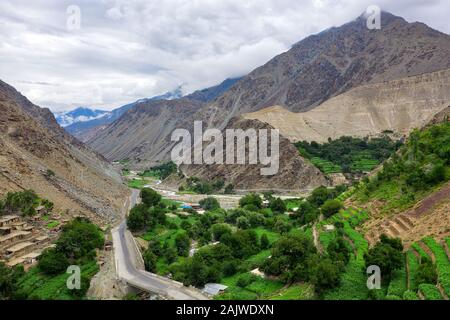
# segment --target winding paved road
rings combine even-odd
[[[155,293],[168,299],[177,300],[206,300],[209,298],[195,289],[188,288],[179,283],[163,277],[150,273],[144,270],[142,260],[136,244],[131,234],[128,230],[126,224],[126,219],[119,226],[112,230],[112,235],[113,241],[116,270],[118,278],[131,286],[148,292]],[[132,190],[132,195],[123,208],[127,213],[139,200],[139,190]]]

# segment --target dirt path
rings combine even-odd
[[[318,229],[317,231],[317,224],[316,222],[313,226],[313,237],[315,246],[320,254],[322,254],[324,251],[322,244],[320,242]]]

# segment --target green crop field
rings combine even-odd
[[[436,287],[436,286],[429,284],[421,284],[419,287],[419,291],[422,293],[426,300],[442,300],[442,297],[439,291]]]
[[[25,274],[19,281],[18,286],[22,292],[32,299],[37,300],[77,300],[70,293],[66,283],[69,276],[69,274],[63,274],[53,277],[44,275],[39,272],[39,268],[35,267]],[[88,264],[81,266],[81,274],[90,280],[100,269],[95,261]]]
[[[450,296],[450,263],[446,253],[443,247],[437,243],[434,239],[428,237],[422,240],[430,249],[434,254],[436,261],[436,265],[438,273],[439,281],[447,295]]]

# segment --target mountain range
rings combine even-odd
[[[193,130],[193,122],[200,119],[208,127],[223,129],[231,122],[241,123],[234,118],[242,116],[253,120],[267,122],[294,140],[282,124],[290,123],[309,134],[296,136],[297,139],[317,139],[321,141],[340,135],[360,135],[375,134],[387,129],[407,134],[411,129],[424,123],[450,103],[447,91],[449,72],[435,73],[450,69],[450,36],[435,30],[422,23],[410,23],[398,16],[383,11],[381,18],[382,30],[368,30],[366,24],[366,19],[362,16],[342,26],[329,29],[298,42],[292,48],[240,79],[215,99],[207,102],[194,103],[188,99],[165,101],[148,101],[132,109],[89,140],[88,144],[110,160],[130,159],[130,167],[143,169],[168,160],[174,144],[169,138],[175,128]],[[274,105],[286,110],[285,115],[276,122],[272,117]],[[314,112],[319,119],[309,121],[310,114],[304,112]],[[297,115],[303,120],[297,122],[293,121]],[[255,112],[261,112],[258,116],[247,116]],[[328,128],[323,132],[316,132],[321,128]],[[373,103],[367,104],[372,98],[376,98]],[[398,109],[399,113],[391,113]]]
[[[87,107],[81,107],[71,111],[65,112],[59,112],[55,113],[56,121],[71,134],[81,141],[86,142],[98,132],[121,117],[125,113],[132,108],[140,104],[155,101],[167,101],[179,99],[184,96],[182,86],[179,86],[174,90],[161,95],[150,98],[144,98],[110,111],[98,110],[91,109]],[[239,78],[227,79],[219,85],[196,91],[185,98],[196,101],[207,102],[213,100],[231,87]]]

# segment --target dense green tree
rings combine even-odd
[[[330,191],[326,188],[326,187],[322,186],[315,189],[307,200],[313,205],[317,207],[319,207],[323,205],[327,200],[331,199]]]
[[[228,234],[231,235],[232,233],[232,229],[226,224],[216,224],[212,226],[212,234],[215,241],[220,241],[220,240],[224,234]]]
[[[260,244],[262,250],[265,250],[269,248],[270,246],[270,242],[268,238],[267,233],[266,235],[265,233],[261,235]]]
[[[145,269],[150,272],[155,273],[156,271],[156,265],[158,257],[151,251],[153,250],[146,250],[143,255],[144,265],[145,263]]]
[[[139,204],[132,208],[128,217],[127,218],[127,225],[130,230],[134,232],[143,230],[145,228],[146,224],[147,209],[146,205],[142,204]]]
[[[291,217],[297,220],[300,224],[301,225],[309,224],[317,219],[319,215],[319,211],[317,207],[313,205],[308,201],[303,201],[305,202],[300,203],[297,212]]]
[[[104,237],[102,231],[95,225],[85,218],[76,218],[64,226],[60,236],[56,243],[56,248],[59,252],[63,252],[66,257],[71,261],[88,257],[95,257],[95,249],[99,249],[103,248],[104,242]]]
[[[187,234],[185,233],[179,233],[175,238],[175,244],[177,251],[180,256],[185,256],[186,258],[189,254],[190,244],[190,240]]]
[[[220,205],[218,201],[215,197],[209,197],[205,199],[204,199],[199,202],[200,205],[203,209],[208,211],[218,209],[220,208]]]
[[[285,204],[283,200],[279,198],[274,198],[269,204],[269,208],[271,209],[273,213],[279,214],[283,214],[285,213],[287,209]]]
[[[150,188],[145,188],[141,190],[141,196],[142,202],[145,206],[150,207],[155,206],[160,203],[162,199],[161,195],[154,190]]]
[[[424,284],[436,284],[438,280],[438,276],[437,272],[436,267],[432,262],[430,259],[423,258],[417,272],[416,279],[416,281],[417,285]]]
[[[7,193],[6,199],[4,201],[4,210],[8,213],[14,213],[21,214],[25,216],[32,216],[36,214],[36,210],[35,209],[39,203],[39,198],[36,193],[32,190],[24,190],[26,191],[13,193],[11,192]]]
[[[366,268],[373,265],[379,266],[381,270],[382,276],[390,279],[393,271],[399,269],[403,266],[403,247],[401,243],[401,240],[388,238],[386,235],[382,235],[380,241],[372,248],[366,253],[364,257],[366,264]]]
[[[53,248],[54,249],[49,249],[45,250],[39,258],[38,262],[38,266],[40,270],[46,274],[51,275],[56,275],[65,272],[70,264],[67,258],[64,253]]]
[[[273,229],[279,233],[284,234],[289,232],[293,227],[293,225],[283,216],[278,216],[280,217],[276,217]]]
[[[262,207],[262,204],[263,202],[261,198],[258,194],[248,194],[240,199],[239,203],[240,207],[244,207],[247,205],[253,205],[259,209],[263,208]]]
[[[176,261],[178,253],[176,249],[174,247],[168,246],[165,250],[164,256],[168,264],[170,264]]]
[[[243,229],[249,229],[251,226],[249,221],[247,217],[246,216],[242,216],[238,218],[237,219],[236,224],[238,228]]]
[[[285,235],[272,246],[272,256],[263,263],[262,270],[267,273],[273,275],[282,275],[286,281],[290,281],[293,276],[293,270],[297,270],[296,275],[297,280],[307,280],[307,273],[302,271],[297,271],[306,269],[308,260],[311,256],[316,254],[316,249],[311,239],[302,234],[303,235]]]
[[[16,287],[16,277],[14,276],[14,272],[12,268],[7,267],[3,262],[0,262],[0,300],[10,299],[14,294],[17,288]]]
[[[332,240],[329,244],[327,248],[327,252],[332,261],[341,261],[345,264],[349,263],[350,255],[350,251],[346,242],[342,237],[338,237],[337,239]]]
[[[337,287],[340,283],[340,269],[339,264],[328,258],[323,258],[319,259],[318,263],[314,265],[310,271],[310,280],[319,296],[323,294],[327,290]]]
[[[323,205],[321,208],[321,211],[324,216],[328,218],[339,212],[343,207],[342,203],[340,201],[336,200],[327,200]]]

